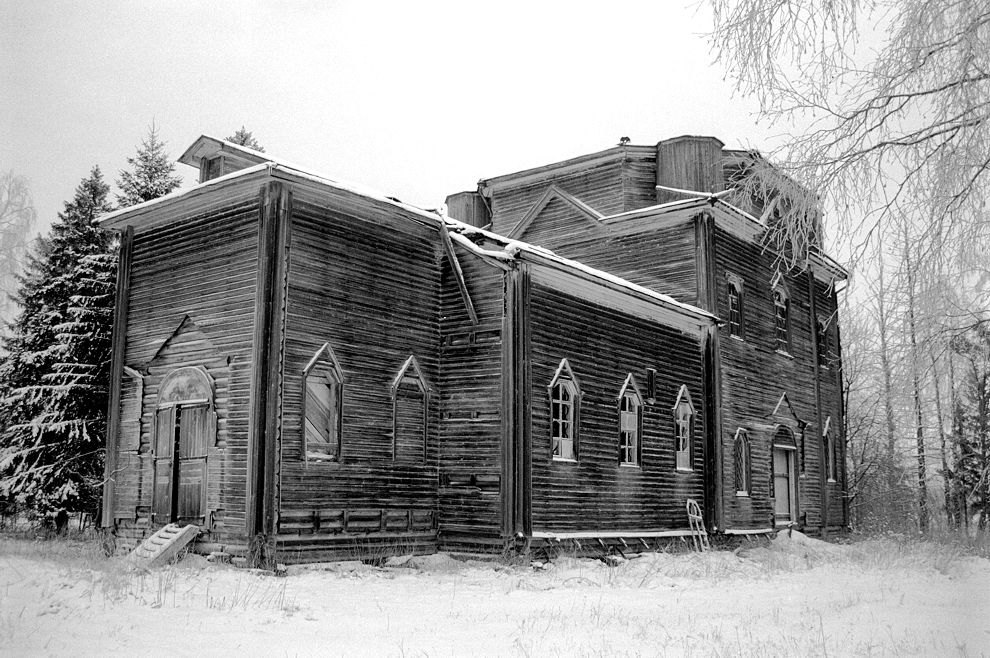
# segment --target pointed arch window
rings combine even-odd
[[[829,323],[826,319],[818,318],[816,322],[817,355],[818,365],[823,368],[828,368],[829,364],[830,337],[829,334]]]
[[[693,435],[695,411],[687,386],[682,385],[672,410],[675,424],[675,466],[677,470],[686,471],[693,471]]]
[[[738,496],[749,496],[751,488],[751,460],[750,443],[747,431],[739,427],[736,433],[733,444],[734,460],[734,479],[736,494]]]
[[[639,466],[641,457],[642,412],[643,404],[643,399],[635,383],[633,376],[629,373],[619,394],[619,464],[625,466]]]
[[[343,382],[342,370],[329,343],[325,343],[314,355],[303,370],[303,383],[304,455],[307,460],[339,460],[341,449],[341,421]]]
[[[730,335],[740,338],[745,338],[744,304],[743,285],[743,279],[733,274],[727,274],[728,284],[727,283],[728,292],[728,322]]]
[[[426,463],[426,447],[429,394],[429,388],[416,358],[411,355],[404,363],[393,381],[391,389],[393,400],[393,461]]]
[[[579,383],[565,357],[560,363],[549,385],[551,450],[552,460],[576,461],[578,457],[578,433],[581,395]]]
[[[823,445],[822,452],[826,474],[826,479],[830,482],[835,482],[837,478],[837,472],[836,449],[834,438],[834,434],[830,426],[832,417],[828,417],[825,421],[822,438]]]
[[[790,301],[786,290],[780,285],[773,288],[773,298],[775,317],[775,349],[780,352],[786,353],[790,354]]]

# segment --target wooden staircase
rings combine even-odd
[[[180,526],[176,524],[168,524],[146,539],[128,555],[127,560],[132,564],[149,568],[164,565],[177,556],[179,552],[197,537],[200,531],[198,526],[192,525]]]

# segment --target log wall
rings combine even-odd
[[[655,531],[688,528],[684,502],[689,498],[702,501],[704,493],[704,429],[702,347],[699,336],[686,335],[663,325],[599,306],[534,282],[530,295],[530,323],[532,426],[532,524],[534,532],[629,531]],[[562,358],[567,358],[582,391],[577,462],[555,461],[551,459],[549,384]],[[630,372],[646,398],[647,368],[656,368],[656,401],[643,404],[642,459],[639,468],[618,465],[619,416],[619,393]],[[692,472],[675,471],[674,418],[672,412],[681,385],[687,385],[696,411],[693,432]]]
[[[284,351],[284,380],[278,488],[278,539],[282,556],[289,561],[347,554],[372,541],[382,552],[435,550],[438,475],[440,246],[437,229],[407,218],[399,208],[354,194],[337,190],[317,191],[294,186]],[[306,461],[302,441],[303,369],[320,347],[329,341],[343,372],[340,461]],[[393,380],[410,355],[415,356],[429,387],[425,459],[393,461]]]
[[[722,448],[724,457],[721,478],[726,527],[730,529],[752,529],[772,526],[772,500],[770,496],[771,447],[774,424],[780,420],[770,417],[782,394],[786,393],[796,415],[807,424],[803,437],[798,435],[799,513],[809,528],[821,528],[821,510],[822,421],[831,414],[833,428],[841,427],[839,392],[835,369],[817,368],[814,355],[815,328],[807,273],[786,274],[782,280],[790,298],[790,324],[791,346],[788,355],[777,352],[774,328],[775,314],[770,284],[777,266],[773,254],[765,253],[759,244],[743,240],[716,227],[715,284],[718,316],[728,317],[728,273],[744,279],[744,306],[745,339],[730,336],[728,326],[721,327],[722,413]],[[739,427],[748,430],[751,445],[752,489],[748,497],[735,496],[733,439]],[[835,309],[834,296],[826,294],[824,284],[817,283],[815,304],[819,315],[832,313]],[[829,485],[833,502],[829,521],[842,523],[841,486]],[[821,417],[816,404],[815,382],[817,376],[822,398]]]
[[[505,481],[502,449],[503,349],[502,330],[505,311],[505,271],[454,245],[479,322],[476,326],[468,316],[451,268],[445,259],[441,292],[440,347],[440,472],[439,476],[440,542],[444,550],[497,550],[503,547],[502,517],[503,487],[509,484]]]
[[[122,418],[117,444],[120,477],[112,510],[119,533],[132,541],[149,531],[152,500],[153,434],[158,385],[170,369],[184,365],[204,365],[215,380],[215,406],[219,415],[217,442],[208,455],[208,496],[210,541],[244,543],[249,381],[257,249],[258,196],[257,191],[219,200],[209,208],[192,214],[171,216],[167,222],[134,235],[124,364],[143,375],[140,419]],[[121,400],[122,413],[130,414],[135,402],[124,395]],[[130,434],[137,428],[141,434],[136,439]]]

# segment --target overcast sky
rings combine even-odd
[[[244,124],[271,153],[335,178],[361,183],[416,205],[436,207],[448,193],[474,188],[477,180],[610,147],[624,135],[643,145],[682,134],[713,134],[731,146],[768,148],[779,131],[756,123],[754,102],[734,96],[721,67],[713,62],[704,33],[710,29],[710,16],[693,1],[561,3],[293,2],[180,2],[3,0],[0,4],[0,168],[28,176],[41,222],[46,227],[95,163],[114,181],[154,120],[173,160],[201,134],[225,137]],[[191,185],[197,173],[180,164],[177,169]]]

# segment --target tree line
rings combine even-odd
[[[7,323],[0,340],[0,511],[21,508],[40,524],[61,527],[69,515],[82,512],[97,516],[102,488],[109,393],[111,340],[117,268],[118,237],[100,225],[100,218],[111,211],[159,198],[179,188],[181,181],[154,124],[115,182],[119,191],[111,201],[111,189],[97,165],[82,180],[47,233],[29,244],[26,239],[35,219],[26,179],[11,173],[0,178],[0,249],[6,269],[0,273],[6,312],[16,308],[16,314],[0,315]],[[250,132],[243,127],[226,139],[256,150],[264,151]]]

